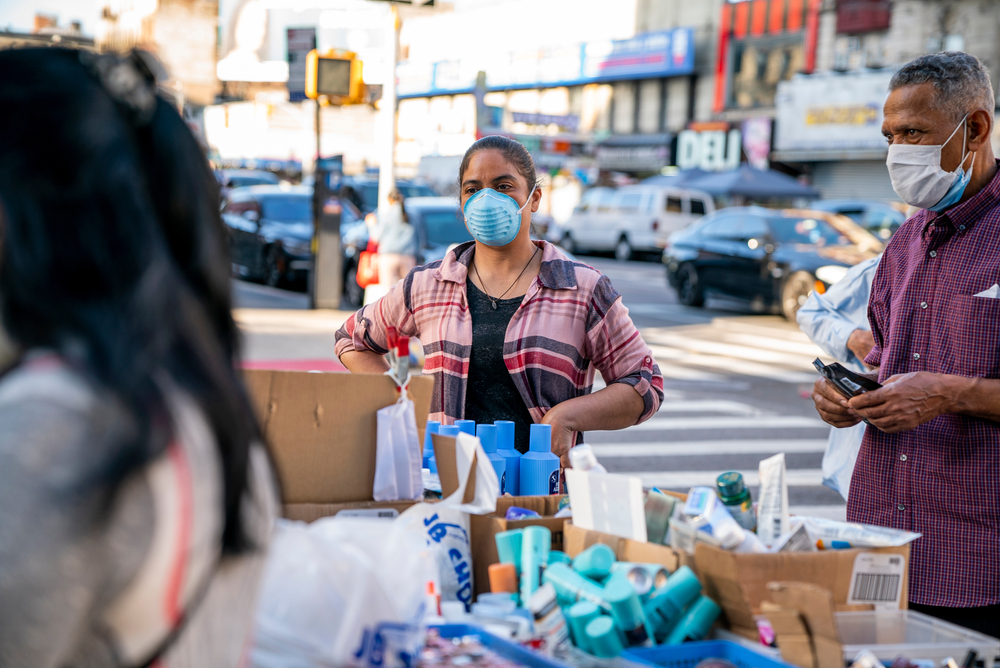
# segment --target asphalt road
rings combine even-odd
[[[580,257],[610,277],[659,364],[665,380],[665,398],[660,412],[648,422],[619,432],[597,432],[586,435],[604,465],[611,471],[639,475],[645,485],[686,492],[692,485],[713,485],[717,474],[728,469],[742,471],[756,499],[758,461],[779,452],[786,452],[791,505],[798,513],[844,518],[844,504],[839,495],[821,485],[821,461],[829,430],[818,418],[807,395],[816,376],[810,361],[823,354],[791,323],[778,316],[753,313],[749,304],[710,298],[704,309],[680,306],[673,291],[667,285],[662,265],[652,262],[619,263],[608,258]],[[342,311],[310,312],[306,295],[235,281],[236,317],[244,332],[246,359],[332,359],[333,334],[348,313]]]

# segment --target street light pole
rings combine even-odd
[[[400,20],[397,8],[393,4],[390,8],[391,24],[387,33],[389,45],[389,59],[390,71],[387,80],[383,86],[380,109],[383,142],[380,153],[378,210],[380,218],[384,219],[389,207],[388,197],[390,192],[396,188],[395,167],[395,149],[397,137],[396,110],[397,103],[396,88],[396,65],[398,60]]]

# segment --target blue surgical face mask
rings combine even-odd
[[[521,206],[510,196],[488,188],[478,191],[466,201],[463,210],[467,226],[475,240],[489,246],[498,247],[507,245],[515,239],[521,227],[521,213],[531,200],[535,187],[533,187],[524,205]]]

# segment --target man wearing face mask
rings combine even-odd
[[[552,244],[531,240],[531,214],[537,210],[542,196],[532,158],[523,145],[505,136],[487,136],[474,143],[463,158],[458,175],[463,218],[473,241],[455,247],[442,260],[413,269],[379,301],[363,308],[336,333],[336,354],[351,372],[384,372],[388,328],[420,340],[427,355],[423,374],[435,377],[430,418],[446,425],[463,418],[482,424],[502,420],[515,422],[515,447],[523,453],[529,446],[529,426],[534,423],[551,424],[552,452],[568,460],[567,453],[585,431],[623,429],[655,415],[663,398],[663,377],[609,279],[591,267],[571,260]],[[599,371],[606,386],[594,392],[595,373]]]
[[[865,417],[874,428],[867,428],[851,483],[847,519],[922,533],[912,545],[909,598],[912,608],[1000,638],[1000,411],[1000,178],[991,145],[995,99],[987,70],[978,59],[964,53],[948,52],[920,57],[894,74],[884,109],[883,133],[889,142],[887,164],[895,191],[906,203],[922,208],[895,234],[876,272],[868,306],[874,346],[864,362],[873,367],[883,388],[845,401],[824,379],[817,382],[812,396],[822,418],[836,427],[851,427]]]

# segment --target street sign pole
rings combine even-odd
[[[388,196],[396,188],[395,169],[395,149],[397,137],[396,109],[397,103],[395,75],[398,53],[400,21],[397,8],[393,5],[390,9],[390,25],[387,34],[389,46],[388,59],[391,65],[389,79],[383,86],[380,104],[380,111],[383,141],[380,153],[379,170],[379,187],[378,210],[380,218],[384,219],[389,207]]]

